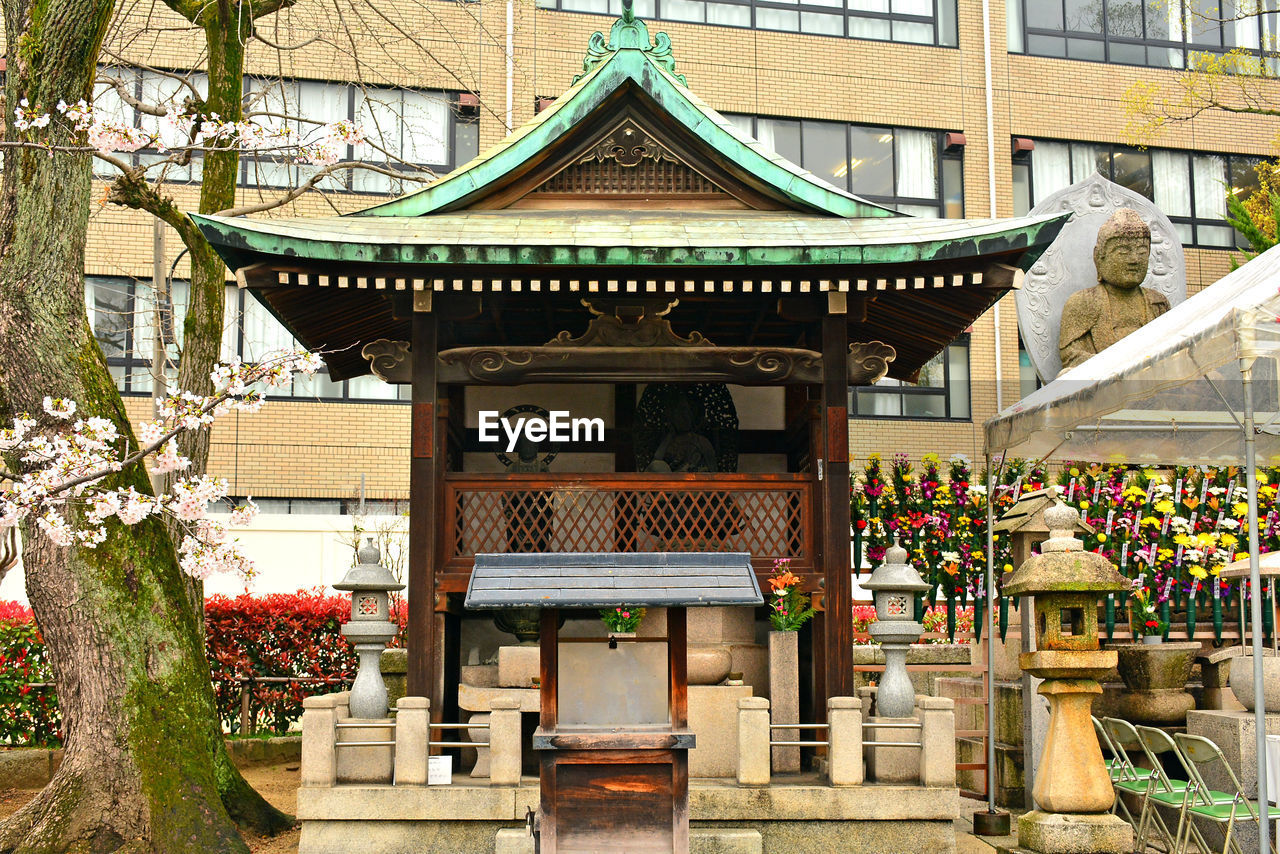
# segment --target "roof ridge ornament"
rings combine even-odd
[[[622,0],[622,16],[613,23],[607,44],[602,33],[598,31],[592,34],[589,40],[587,52],[583,62],[583,71],[574,77],[572,83],[576,84],[612,54],[622,49],[638,49],[648,54],[653,61],[672,75],[681,85],[688,86],[685,75],[676,73],[670,36],[664,32],[657,32],[651,45],[648,29],[644,21],[634,15],[633,0]]]

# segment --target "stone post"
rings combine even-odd
[[[921,742],[920,757],[920,784],[926,787],[956,787],[956,764],[954,703],[953,699],[919,696],[917,700],[918,716],[921,724],[920,737]]]
[[[862,700],[851,697],[830,697],[827,706],[828,733],[829,739],[828,774],[829,783],[832,787],[861,785],[864,780],[862,733]]]
[[[397,712],[395,733],[394,786],[423,786],[427,784],[430,729],[429,699],[422,697],[401,697],[396,704]]]
[[[746,787],[768,786],[770,779],[770,700],[759,697],[745,697],[738,701],[738,785]]]
[[[306,787],[331,787],[335,785],[337,768],[336,755],[336,734],[337,710],[339,695],[330,695],[304,697],[302,721],[302,742],[300,768],[301,786]]]
[[[522,767],[520,702],[516,699],[496,698],[490,702],[489,734],[490,768],[490,784],[497,786],[514,786],[520,783]]]
[[[798,632],[770,631],[768,638],[769,670],[770,683],[769,687],[772,721],[777,724],[799,723]],[[772,771],[779,773],[797,773],[800,769],[800,747],[772,747]],[[799,741],[799,729],[773,730],[779,740]]]

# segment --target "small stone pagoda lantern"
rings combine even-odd
[[[1010,536],[1012,564],[1020,567],[1050,534],[1050,528],[1044,517],[1045,511],[1059,504],[1056,488],[1051,487],[1023,493],[1013,505],[997,520],[992,529],[994,533]],[[1077,515],[1072,531],[1095,533],[1095,529]]]
[[[351,619],[341,627],[341,633],[351,641],[359,657],[358,671],[350,692],[349,708],[352,718],[373,719],[386,718],[388,710],[388,694],[380,669],[380,656],[387,643],[396,635],[397,627],[390,619],[390,592],[404,588],[380,562],[380,552],[371,538],[357,552],[358,564],[349,570],[341,582],[334,585],[335,589],[352,592]]]
[[[884,717],[909,717],[914,713],[915,701],[914,689],[906,670],[906,656],[910,645],[919,639],[924,627],[914,619],[914,594],[926,592],[931,586],[922,580],[916,569],[908,563],[908,551],[896,543],[886,551],[884,562],[862,586],[866,589],[874,591],[877,620],[869,629],[869,634],[878,642],[885,654],[886,666],[876,694],[877,715]]]
[[[1037,649],[1019,656],[1022,669],[1044,680],[1038,690],[1050,703],[1049,727],[1032,793],[1039,808],[1019,819],[1019,844],[1021,848],[1048,853],[1086,851],[1113,854],[1132,851],[1132,830],[1126,822],[1108,812],[1114,801],[1114,793],[1089,716],[1094,695],[1103,693],[1098,681],[1117,663],[1116,651],[1099,649],[1097,612],[1099,596],[1126,589],[1126,581],[1103,555],[1084,551],[1081,541],[1072,536],[1081,521],[1075,509],[1059,503],[1042,511],[1051,535],[1041,545],[1041,554],[1027,558],[1003,586],[1007,595],[1034,596]]]

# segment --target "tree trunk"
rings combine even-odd
[[[67,728],[65,759],[48,787],[0,827],[0,852],[94,851],[235,852],[248,851],[217,795],[209,744],[213,700],[203,642],[167,530],[154,518],[131,528],[109,523],[107,540],[95,549],[56,547],[33,523],[24,526],[24,564],[29,598],[47,644]],[[0,198],[0,417],[26,412],[48,421],[41,413],[43,395],[76,399],[82,414],[111,418],[125,436],[132,436],[120,397],[85,317],[83,271],[90,187],[89,156],[10,149],[6,154]],[[113,0],[3,0],[7,44],[12,46],[5,83],[8,105],[26,97],[36,112],[90,96],[99,46],[113,10]],[[144,468],[138,464],[108,479],[107,485],[149,489]],[[36,133],[42,141],[63,144],[73,142],[58,123]],[[5,138],[19,138],[10,122]]]

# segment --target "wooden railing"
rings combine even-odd
[[[494,475],[448,473],[444,486],[443,568],[439,589],[448,592],[464,590],[477,553],[540,552],[749,551],[758,574],[768,574],[776,558],[790,558],[792,570],[800,575],[815,573],[813,492],[811,477],[800,474],[692,474],[678,475],[617,474]]]

